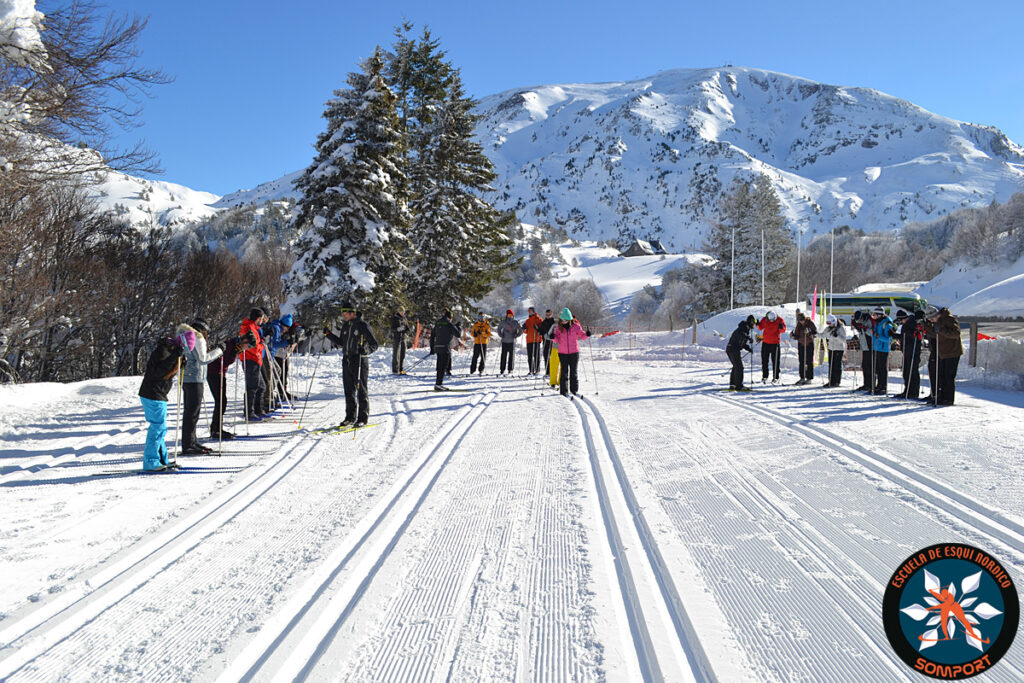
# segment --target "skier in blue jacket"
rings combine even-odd
[[[875,380],[873,393],[877,395],[887,395],[887,368],[888,356],[891,345],[892,335],[895,330],[895,324],[887,315],[882,307],[878,306],[871,313]]]

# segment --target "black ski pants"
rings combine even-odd
[[[743,386],[743,380],[744,368],[742,358],[742,353],[740,349],[731,348],[727,348],[726,353],[732,365],[730,376],[730,388],[738,389]]]
[[[829,378],[828,387],[837,387],[841,386],[844,350],[829,350]]]
[[[780,376],[780,361],[781,357],[780,344],[774,344],[762,343],[761,350],[762,374],[762,380],[767,379],[769,375],[769,362],[771,363],[773,371],[772,376],[773,380],[778,380]]]
[[[343,382],[346,404],[346,411],[345,420],[363,421],[368,420],[369,407],[368,392],[369,359],[353,354],[342,357]]]
[[[207,383],[211,391],[211,395],[213,400],[213,409],[210,427],[211,437],[216,437],[222,429],[223,416],[226,409],[227,401],[225,386],[226,375],[221,375],[213,376],[207,375]]]
[[[406,352],[406,341],[404,335],[394,335],[392,341],[393,345],[392,368],[392,373],[399,373],[404,371],[404,363]]]
[[[545,339],[543,343],[543,355],[545,363],[545,376],[549,376],[550,372],[550,362],[551,350],[553,342],[549,339]]]
[[[506,369],[506,361],[509,374],[513,372],[514,358],[514,351],[515,342],[501,342],[500,373],[505,373]]]
[[[919,399],[920,383],[920,371],[919,364],[920,344],[918,343],[911,347],[911,349],[904,351],[902,374],[904,382],[904,398]]]
[[[487,352],[487,344],[478,344],[474,344],[470,373],[472,374],[477,372],[477,364],[479,358],[479,372],[482,374],[484,370]]]
[[[937,375],[938,387],[938,392],[936,396],[936,403],[939,405],[953,405],[955,398],[955,380],[961,356],[955,356],[950,358],[942,358],[938,359]]]
[[[198,445],[196,434],[196,428],[200,415],[203,398],[203,384],[199,382],[185,382],[181,383],[183,399],[182,428],[182,450]]]
[[[540,356],[540,349],[541,343],[539,342],[528,342],[526,345],[527,349],[527,353],[529,373],[533,374],[539,370]]]
[[[579,358],[579,352],[567,354],[559,353],[559,361],[561,369],[560,384],[560,391],[562,395],[574,394],[578,393],[578,375],[577,371]]]
[[[274,368],[271,367],[271,360],[266,356],[264,356],[264,361],[260,368],[265,388],[261,405],[263,412],[270,412],[271,408],[271,400],[273,396],[279,393],[272,374]]]
[[[436,372],[436,385],[442,385],[446,374],[450,373],[451,359],[451,350],[447,346],[434,349],[437,357]]]
[[[246,414],[250,416],[258,415],[262,410],[264,399],[267,389],[262,373],[260,365],[257,361],[249,359],[244,359],[244,365],[246,394],[245,399],[246,404],[245,406]]]
[[[798,344],[798,372],[800,379],[812,380],[814,376],[814,370],[813,366],[814,356],[814,344]]]
[[[873,351],[874,375],[874,380],[873,390],[875,394],[885,394],[887,390],[888,360],[888,351]]]

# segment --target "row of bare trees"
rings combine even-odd
[[[23,186],[16,192],[0,192],[0,335],[5,339],[0,355],[22,381],[66,381],[112,375],[137,374],[154,339],[171,333],[174,324],[200,315],[212,323],[215,337],[236,333],[242,317],[256,302],[274,310],[281,299],[281,276],[291,266],[291,258],[283,248],[266,245],[260,252],[247,251],[244,257],[225,249],[193,248],[186,231],[154,227],[140,230],[96,209],[82,187],[66,181]]]

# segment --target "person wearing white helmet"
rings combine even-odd
[[[773,384],[779,382],[780,372],[780,348],[781,336],[787,329],[784,320],[773,311],[769,311],[757,324],[757,329],[761,331],[762,343],[761,350],[762,372],[762,383],[766,383],[769,375],[769,360],[771,363],[773,372],[772,377]]]
[[[849,334],[845,324],[842,320],[829,313],[826,320],[825,338],[827,342],[829,354],[829,373],[828,380],[823,386],[827,388],[839,387],[841,383],[843,364],[843,356],[846,349]]]

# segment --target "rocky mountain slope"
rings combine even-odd
[[[516,209],[524,221],[558,224],[581,238],[658,237],[672,250],[694,249],[715,217],[716,202],[735,176],[762,172],[775,184],[791,226],[810,234],[844,224],[869,231],[896,228],[908,221],[925,221],[960,208],[1004,200],[1024,187],[1024,150],[995,128],[952,120],[875,90],[828,85],[759,69],[727,67],[711,69],[675,70],[631,82],[540,86],[503,92],[480,100],[478,136],[499,172],[497,205]]]

